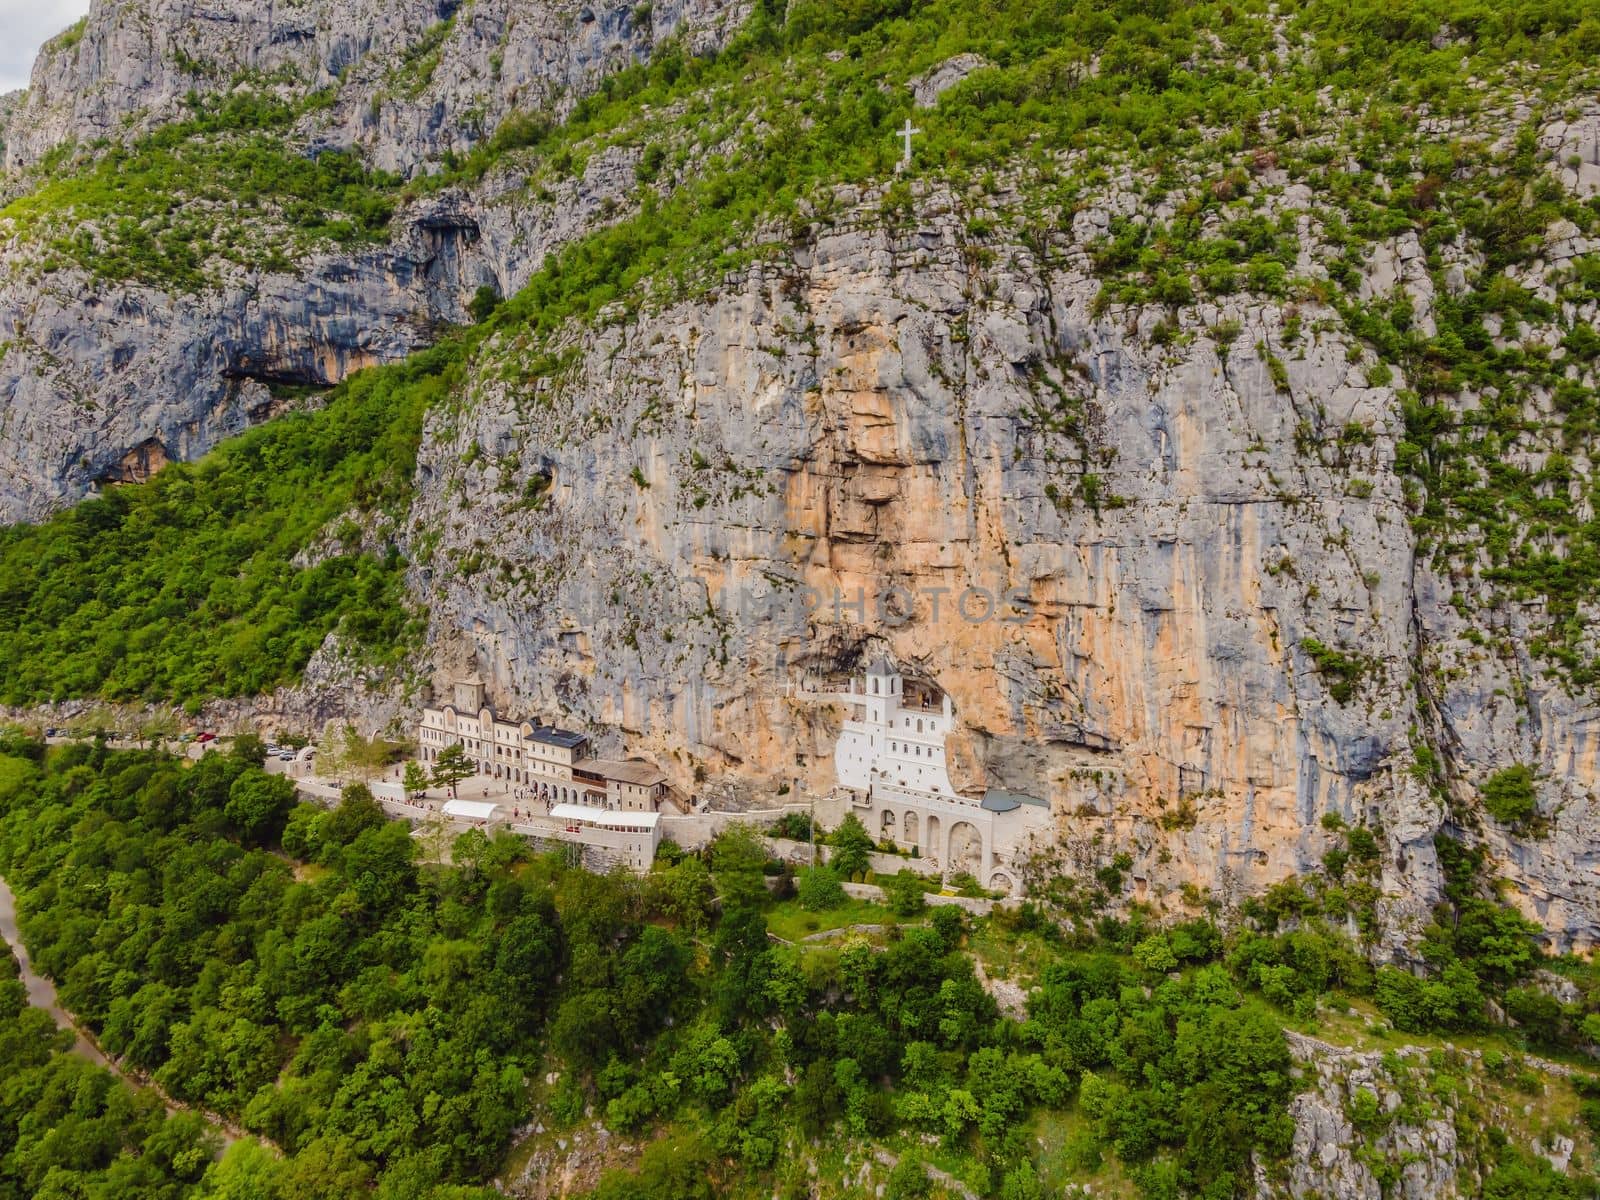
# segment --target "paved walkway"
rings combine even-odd
[[[561,823],[548,817],[548,807],[543,801],[516,794],[532,790],[514,787],[501,780],[475,775],[463,781],[455,788],[455,798],[462,800],[490,801],[500,805],[499,813],[491,823],[462,818],[446,822],[449,826],[458,830],[502,826],[537,836],[551,836],[562,828]],[[343,784],[353,782],[396,785],[402,781],[393,770],[367,781],[328,778],[317,775],[302,762],[286,763],[269,758],[265,768],[269,774],[283,774],[290,778],[303,796],[317,801],[336,802],[341,798]],[[383,796],[374,796],[389,816],[420,822],[439,816],[447,797],[443,788],[428,788],[419,798],[402,801]]]

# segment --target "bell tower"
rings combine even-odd
[[[477,715],[484,706],[485,686],[479,675],[473,674],[455,681],[453,707],[459,712],[465,712]]]

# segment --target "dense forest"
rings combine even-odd
[[[199,1116],[184,1113],[168,1116],[160,1098],[148,1091],[133,1091],[109,1073],[70,1053],[73,1034],[57,1030],[46,1013],[29,1007],[11,953],[0,950],[0,1197],[4,1200],[120,1200],[125,1197],[168,1200],[190,1197],[216,1152],[218,1141]]]
[[[195,706],[208,697],[258,693],[294,680],[330,632],[374,667],[397,664],[418,636],[418,619],[404,590],[393,522],[406,511],[425,407],[447,394],[460,363],[457,348],[448,343],[392,369],[355,376],[320,407],[290,413],[235,439],[197,464],[172,465],[146,485],[116,488],[40,525],[0,527],[0,702],[19,703],[95,694],[111,700],[170,698]]]
[[[1078,919],[1064,921],[1035,906],[979,919],[902,892],[875,934],[812,942],[772,936],[842,901],[802,872],[799,900],[753,834],[725,834],[704,857],[666,850],[647,877],[590,874],[506,834],[457,836],[447,865],[422,861],[406,823],[388,821],[359,784],[332,810],[299,803],[286,780],[265,774],[249,754],[209,753],[196,764],[82,743],[50,750],[16,735],[0,755],[0,867],[19,895],[29,952],[105,1049],[177,1100],[223,1114],[252,1134],[197,1178],[198,1123],[175,1119],[40,1038],[23,1074],[41,1097],[54,1094],[42,1071],[89,1079],[73,1102],[39,1100],[40,1122],[68,1130],[98,1120],[96,1139],[61,1168],[89,1174],[146,1171],[173,1195],[283,1197],[465,1197],[501,1170],[515,1138],[534,1120],[564,1129],[596,1119],[623,1136],[672,1132],[596,1188],[605,1199],[805,1193],[815,1147],[889,1145],[899,1150],[895,1195],[925,1194],[924,1158],[945,1165],[980,1194],[1019,1200],[1046,1195],[1049,1167],[1037,1154],[1037,1120],[1054,1112],[1074,1121],[1070,1160],[1084,1171],[1115,1163],[1146,1197],[1233,1196],[1248,1190],[1253,1160],[1270,1163],[1288,1152],[1294,1072],[1282,1028],[1333,997],[1375,993],[1398,1027],[1484,1027],[1484,989],[1504,990],[1531,969],[1535,951],[1520,920],[1462,890],[1462,910],[1435,931],[1438,978],[1403,986],[1369,968],[1351,941],[1284,889],[1231,937],[1204,919],[1161,930],[1100,915],[1080,896]],[[1024,1021],[1002,1015],[973,969],[978,944],[1033,944],[1037,972]],[[1521,1196],[1577,1197],[1585,1186],[1504,1145],[1494,1153]],[[1579,1014],[1555,1012],[1527,1032],[1559,1043]],[[31,1179],[26,1122],[7,1169]],[[41,1017],[11,1002],[10,1019],[38,1031]]]

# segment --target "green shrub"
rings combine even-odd
[[[217,283],[219,262],[283,270],[317,243],[330,241],[352,246],[386,239],[398,189],[396,177],[367,170],[356,155],[341,151],[302,152],[292,145],[293,126],[316,99],[291,103],[263,93],[239,90],[224,97],[194,100],[189,118],[160,128],[127,147],[116,146],[0,209],[0,219],[10,219],[17,233],[102,279],[138,278],[191,291]]]
[[[1480,791],[1484,806],[1497,822],[1507,825],[1521,825],[1534,816],[1537,810],[1534,773],[1528,766],[1520,764],[1494,772],[1485,781]]]
[[[1301,640],[1300,647],[1309,656],[1328,689],[1329,695],[1337,704],[1347,704],[1353,699],[1357,687],[1372,667],[1372,661],[1361,655],[1327,646],[1314,638],[1307,637]]]
[[[798,875],[797,896],[802,907],[811,912],[827,911],[841,907],[848,901],[838,874],[831,868],[824,866],[802,870]]]
[[[902,870],[881,880],[887,902],[892,912],[901,917],[913,917],[919,915],[926,907],[924,878],[909,870]]]

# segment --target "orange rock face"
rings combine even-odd
[[[1012,246],[998,278],[974,278],[955,223],[930,203],[927,226],[901,238],[836,225],[788,265],[755,270],[712,298],[591,334],[558,404],[519,407],[516,387],[490,384],[480,408],[423,455],[465,499],[462,546],[495,528],[508,567],[496,578],[449,581],[437,631],[497,668],[496,687],[530,707],[611,727],[629,750],[654,754],[683,790],[769,804],[783,784],[828,790],[838,715],[793,695],[798,680],[838,683],[879,652],[951,695],[961,726],[949,744],[952,780],[966,790],[998,785],[1047,797],[1059,836],[1058,870],[1086,870],[1128,853],[1127,895],[1178,909],[1184,884],[1232,898],[1320,866],[1326,813],[1382,831],[1390,923],[1421,919],[1439,883],[1431,840],[1444,810],[1411,768],[1413,731],[1433,727],[1414,686],[1421,622],[1441,620],[1437,589],[1419,565],[1393,454],[1402,423],[1394,388],[1367,385],[1342,338],[1327,332],[1288,344],[1280,311],[1248,303],[1210,315],[1249,327],[1251,337],[1217,340],[1199,323],[1178,351],[1149,336],[1159,313],[1093,311],[1096,288],[1078,250],[1045,267]],[[511,450],[555,479],[548,509],[510,519],[495,507],[521,483],[458,465],[472,441]],[[1552,714],[1555,743],[1573,745],[1574,714]],[[1573,757],[1572,776],[1593,781],[1593,754]],[[582,648],[559,629],[583,629]]]

